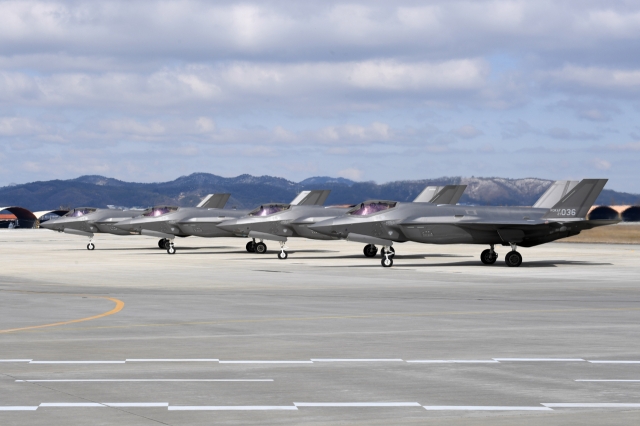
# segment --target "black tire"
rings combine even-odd
[[[165,248],[164,245],[166,240],[164,239],[160,239],[158,242],[158,247],[162,249]]]
[[[389,258],[391,258],[395,256],[395,249],[392,247],[389,248],[390,255],[389,253]],[[381,250],[381,256],[385,257],[386,251],[383,247]]]
[[[175,247],[171,244],[169,248],[167,248],[167,253],[172,255],[176,253],[176,251]]]
[[[87,250],[90,250],[91,251],[95,249],[95,245],[93,243],[89,243],[87,246]]]
[[[163,248],[167,250],[169,250],[169,249],[172,245],[171,241],[167,239],[165,239],[164,246]]]
[[[491,250],[490,249],[486,249],[481,253],[480,258],[480,259],[483,264],[490,265],[495,263],[497,259],[498,255],[494,251],[494,253],[493,257],[491,254]]]
[[[255,252],[255,243],[253,241],[249,241],[246,245],[246,248],[247,252],[251,253]]]
[[[522,261],[522,256],[516,251],[510,251],[505,257],[505,262],[507,266],[512,267],[517,267],[521,265]]]
[[[255,252],[259,254],[263,254],[267,252],[267,247],[265,243],[261,242],[256,244],[255,245]]]
[[[367,244],[364,248],[363,250],[363,254],[367,257],[375,257],[378,251],[377,247],[371,244]]]
[[[390,257],[385,257],[381,259],[381,265],[384,267],[389,267],[393,266],[393,259]]]
[[[287,259],[288,257],[288,253],[284,250],[279,253],[278,254],[278,258],[282,260]]]

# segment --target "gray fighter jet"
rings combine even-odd
[[[209,197],[218,201],[214,205],[210,202],[203,206],[183,208],[161,209],[154,209],[141,216],[119,222],[117,226],[121,231],[132,234],[152,236],[160,238],[159,245],[166,249],[168,254],[175,254],[176,250],[174,243],[175,237],[197,236],[211,238],[240,236],[215,226],[222,222],[235,218],[246,216],[252,210],[235,210],[223,209],[231,194],[216,194]],[[297,195],[291,203],[293,205],[313,205],[317,203],[323,203],[327,195],[322,189],[312,191],[304,191]],[[266,245],[261,241],[256,243],[254,238],[246,246],[247,251],[261,253],[266,251]]]
[[[47,221],[41,224],[41,227],[59,232],[82,236],[89,238],[89,242],[87,245],[87,250],[95,250],[95,245],[93,241],[94,234],[99,233],[108,233],[116,235],[131,235],[131,233],[114,226],[121,221],[142,215],[155,215],[161,212],[176,211],[178,207],[166,206],[157,206],[150,209],[144,210],[132,209],[128,210],[116,209],[105,209],[89,207],[80,207],[72,210],[62,217]],[[215,194],[210,194],[202,200],[198,206],[203,207],[215,206],[220,200],[213,195]]]
[[[300,237],[319,240],[335,240],[340,238],[334,235],[325,235],[309,228],[314,223],[344,215],[353,207],[342,207],[314,205],[264,204],[252,211],[245,217],[220,223],[218,227],[236,235],[280,242],[280,251],[277,258],[286,259],[288,255],[285,244],[289,237]],[[414,202],[458,203],[467,185],[449,185],[442,187],[428,186],[419,194]],[[368,245],[364,251],[365,256],[371,257],[376,255],[378,249],[374,246]],[[262,249],[261,253],[266,252],[266,245],[260,243]],[[322,202],[326,199],[330,191],[326,191]]]
[[[491,247],[481,252],[480,259],[483,264],[494,264],[498,256],[494,249],[495,245],[511,246],[511,250],[505,257],[505,263],[512,268],[522,264],[522,256],[516,251],[517,246],[530,247],[578,234],[583,230],[619,222],[618,220],[586,220],[587,213],[606,183],[608,179],[587,179],[580,181],[551,207],[539,208],[546,205],[557,196],[556,191],[564,191],[566,187],[558,184],[542,196],[538,207],[502,207],[437,205],[426,203],[400,203],[392,201],[368,201],[360,204],[341,217],[317,223],[309,228],[329,236],[383,246],[382,266],[389,267],[393,265],[392,243],[410,241],[433,244],[482,244]],[[572,182],[565,182],[568,187]]]

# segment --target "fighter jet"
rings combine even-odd
[[[436,205],[427,203],[402,203],[378,200],[361,203],[341,217],[317,223],[309,228],[325,235],[384,246],[382,266],[389,267],[393,265],[393,254],[391,250],[393,242],[410,241],[433,244],[482,244],[491,247],[481,252],[480,259],[483,264],[494,264],[498,256],[494,249],[495,245],[511,246],[511,251],[504,256],[506,265],[517,268],[522,262],[522,257],[516,246],[531,247],[578,234],[583,230],[619,222],[619,220],[586,220],[587,213],[606,184],[607,179],[583,179],[550,207],[540,208],[540,204],[544,206],[558,194],[554,191],[564,191],[566,187],[559,184],[542,196],[538,207],[503,207]]]
[[[87,245],[87,250],[94,250],[95,246],[93,239],[95,233],[109,233],[117,235],[129,235],[113,225],[119,221],[133,217],[141,214],[144,210],[102,209],[90,207],[80,207],[72,210],[60,218],[52,219],[45,222],[40,225],[43,228],[65,233],[87,237],[90,239]]]
[[[93,239],[95,233],[108,233],[116,235],[131,235],[131,233],[114,226],[121,221],[142,215],[147,216],[157,215],[177,210],[179,207],[167,206],[157,206],[150,209],[143,210],[137,209],[124,210],[122,209],[105,209],[89,207],[80,207],[72,210],[62,217],[47,221],[41,224],[41,227],[60,232],[88,237],[90,242],[86,245],[88,250],[95,250],[95,245]],[[219,201],[211,194],[203,199],[199,206],[205,207],[213,205]]]
[[[175,237],[197,236],[210,238],[219,237],[229,237],[240,236],[215,226],[222,222],[235,218],[246,216],[252,210],[235,210],[223,209],[231,194],[216,194],[208,197],[212,200],[216,199],[215,206],[212,201],[203,206],[184,208],[175,208],[171,210],[153,210],[141,216],[126,220],[117,223],[117,227],[122,231],[132,234],[139,234],[161,238],[158,245],[166,248],[168,254],[175,254],[176,250],[174,243]],[[297,195],[291,203],[293,205],[312,205],[319,202],[323,203],[326,197],[322,198],[325,191],[304,191]],[[250,252],[254,251],[260,253],[266,252],[266,246],[262,241],[256,244],[255,239],[247,243],[246,249]]]
[[[285,244],[289,237],[300,237],[319,240],[332,240],[341,239],[337,236],[319,233],[309,228],[314,223],[341,216],[348,212],[352,207],[346,208],[342,207],[315,205],[265,204],[252,211],[245,217],[220,223],[218,227],[236,235],[275,241],[279,242],[281,251],[277,254],[279,259],[286,259],[288,255]],[[467,185],[449,185],[442,187],[428,186],[419,194],[414,202],[422,202],[426,201],[442,203],[457,203]],[[364,251],[365,256],[371,257],[376,255],[378,249],[374,246],[368,245]],[[261,247],[260,253],[266,252],[266,245],[262,242],[255,248]],[[326,191],[321,199],[323,203],[328,196],[330,191]]]

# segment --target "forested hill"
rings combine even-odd
[[[332,189],[326,204],[353,204],[369,199],[378,199],[402,201],[411,201],[426,185],[467,184],[468,188],[460,201],[462,203],[480,205],[532,205],[550,184],[550,180],[531,178],[524,179],[443,177],[434,179],[392,182],[381,184],[370,182],[356,182],[343,178],[313,177],[297,183],[279,177],[242,175],[230,179],[207,173],[195,173],[169,182],[153,183],[126,182],[101,176],[82,176],[76,179],[43,181],[4,187],[0,187],[0,206],[22,206],[33,211],[57,208],[61,206],[72,207],[84,206],[103,207],[110,205],[131,207],[136,206],[143,207],[161,204],[184,206],[195,206],[202,197],[209,193],[228,192],[232,195],[226,207],[249,208],[265,202],[290,202],[301,190],[314,189]],[[596,204],[640,204],[640,195],[617,192],[606,188],[599,198]]]

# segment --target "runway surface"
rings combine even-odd
[[[40,230],[0,230],[0,425],[84,425],[337,424],[533,425],[636,424],[640,416],[640,245],[552,244],[521,250],[525,263],[517,269],[504,266],[505,247],[499,247],[499,261],[490,267],[479,263],[480,246],[436,246],[397,243],[394,268],[381,268],[379,258],[364,258],[361,243],[289,240],[289,259],[278,260],[275,242],[264,255],[246,253],[244,239],[177,239],[175,256],[158,249],[155,238],[96,235],[96,249],[88,252],[84,238]]]

